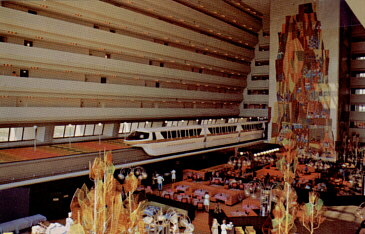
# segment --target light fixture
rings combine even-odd
[[[146,171],[143,167],[139,166],[135,167],[129,168],[122,168],[119,173],[118,176],[118,177],[120,180],[124,180],[127,176],[132,175],[136,176],[137,179],[140,180],[146,179],[148,176],[147,172]]]

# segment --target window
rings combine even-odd
[[[105,58],[110,59],[111,58],[111,54],[107,53],[105,54]]]
[[[247,93],[249,95],[267,95],[269,94],[269,90],[268,89],[265,89],[261,90],[248,90]]]
[[[131,133],[127,138],[126,136],[126,140],[145,140],[149,138],[149,133],[147,132],[143,132],[138,131]]]
[[[355,60],[365,60],[365,56],[361,55],[362,56],[359,55],[357,55],[352,58]]]
[[[88,136],[89,136],[93,135],[94,129],[94,124],[87,124],[85,127],[85,134],[83,135]]]
[[[99,123],[100,124],[90,124],[84,125],[86,124],[76,125],[72,125],[72,124],[56,126],[54,128],[54,133],[53,138],[62,138],[73,137],[92,136],[101,135],[103,132],[103,124]]]
[[[170,131],[170,134],[171,138],[176,138],[177,136],[177,135],[176,131]]]
[[[29,70],[25,70],[21,69],[20,72],[20,77],[29,77]]]
[[[78,136],[83,136],[85,131],[85,125],[76,125],[75,134],[76,138]]]
[[[166,131],[162,131],[164,132],[161,132],[161,136],[162,135],[164,139],[168,139],[168,133]]]
[[[269,65],[269,60],[256,60],[255,62],[255,66],[260,66]]]
[[[105,77],[101,77],[100,82],[101,83],[107,83],[107,78]]]
[[[35,138],[35,128],[33,127],[13,127],[11,128],[0,128],[0,142],[15,141],[19,141],[34,140]]]
[[[24,40],[24,46],[31,47],[33,47],[33,41],[28,40]]]
[[[32,10],[28,10],[28,13],[32,14],[37,15],[37,11]]]
[[[202,120],[202,124],[204,125],[215,124],[216,123],[216,119],[204,119],[206,120]]]
[[[23,140],[34,140],[35,138],[35,128],[33,127],[24,127],[23,138]]]
[[[269,43],[268,45],[259,45],[259,51],[269,51],[270,45],[269,47]]]
[[[351,89],[351,94],[353,94],[360,95],[365,94],[365,89],[360,89],[362,88],[358,89]]]
[[[135,128],[144,128],[145,126],[145,122],[137,122],[137,127]]]
[[[111,34],[112,33],[116,33],[117,32],[113,29],[110,29]]]
[[[131,123],[123,122],[125,123],[120,123],[119,133],[130,133],[131,131]]]
[[[4,36],[0,36],[0,42],[7,42],[7,38]]]
[[[0,142],[8,141],[9,139],[9,128],[0,128]]]
[[[160,87],[160,83],[158,82],[156,82],[155,85],[156,88],[159,88]]]
[[[65,126],[55,126],[54,129],[54,133],[53,138],[62,138],[64,136],[64,132]]]
[[[244,104],[244,109],[267,109],[267,104]]]
[[[251,80],[269,80],[269,75],[252,75]]]
[[[361,112],[365,112],[365,104],[360,104],[358,105],[357,106],[357,110],[355,111]]]
[[[350,127],[353,128],[365,128],[365,122],[363,121],[352,121],[354,122],[350,122]]]
[[[160,65],[160,67],[164,67],[164,63],[161,62]]]
[[[365,73],[363,72],[352,72],[351,75],[353,77],[365,77]]]
[[[72,125],[70,124],[66,126],[65,130],[64,137],[74,137],[75,133],[75,125]]]

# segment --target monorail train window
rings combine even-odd
[[[147,132],[143,132],[135,131],[137,132],[133,132],[128,136],[127,136],[126,140],[139,140],[148,139],[149,137],[149,133]]]
[[[168,138],[168,135],[166,131],[162,131],[164,132],[161,132],[161,134],[165,140],[166,139]]]
[[[176,131],[171,131],[170,134],[171,134],[171,138],[176,138],[177,136],[177,135]]]
[[[180,133],[180,137],[186,137],[186,135],[185,130],[181,130]]]

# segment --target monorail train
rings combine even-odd
[[[218,146],[262,139],[265,137],[265,121],[258,121],[254,122],[234,123],[207,125],[197,125],[174,127],[144,128],[140,128],[133,132],[125,138],[124,143],[137,147],[141,147],[148,155],[155,156],[165,155],[175,153],[195,150]]]

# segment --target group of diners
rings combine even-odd
[[[189,186],[183,185],[177,185],[176,187],[172,188],[166,189],[159,193],[160,196],[164,198],[169,199],[175,200],[184,203],[188,203],[194,205],[197,209],[198,210],[204,210],[208,211],[209,207],[209,197],[210,199],[209,193],[205,190],[201,189],[197,189],[192,193],[188,192],[188,190]]]

